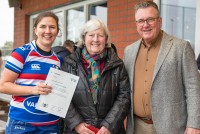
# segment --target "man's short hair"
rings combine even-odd
[[[151,1],[145,1],[136,5],[135,6],[134,10],[135,8],[135,15],[137,13],[138,9],[151,7],[155,8],[157,12],[157,17],[160,17],[160,12],[158,8],[157,4]]]
[[[74,44],[74,42],[70,40],[66,40],[63,44],[64,48],[65,47],[73,48]]]

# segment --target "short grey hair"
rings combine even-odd
[[[110,38],[109,31],[107,27],[103,22],[102,20],[98,19],[91,19],[93,20],[89,20],[84,26],[81,31],[80,36],[80,40],[82,43],[83,44],[84,44],[85,36],[87,33],[88,32],[94,31],[100,28],[102,28],[104,32],[106,38],[106,42],[105,46],[107,47],[111,47],[111,43]]]
[[[151,7],[155,8],[157,12],[157,17],[160,17],[160,12],[158,8],[157,4],[151,1],[145,1],[136,5],[135,6],[134,10],[135,8],[135,15],[137,13],[138,9]]]

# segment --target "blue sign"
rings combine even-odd
[[[41,115],[45,115],[49,113],[47,113],[36,109],[35,110],[36,104],[38,101],[39,96],[32,96],[27,98],[26,98],[23,103],[26,110],[31,113],[34,114]]]

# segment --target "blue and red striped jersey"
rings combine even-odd
[[[50,67],[52,67],[60,69],[63,59],[55,53],[52,51],[50,55],[46,55],[42,54],[37,50],[36,46],[35,41],[33,41],[19,48],[17,48],[13,51],[8,60],[5,66],[7,68],[19,74],[18,78],[16,79],[15,84],[23,86],[36,86],[38,83],[42,82],[44,83],[48,74]],[[35,109],[35,107],[39,97],[39,95],[30,95],[28,96],[12,96],[12,99],[10,103],[9,117],[35,125],[48,125],[56,123],[59,121],[59,117],[39,110]]]

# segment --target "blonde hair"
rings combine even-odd
[[[103,22],[104,21],[102,21],[99,19],[91,19],[93,20],[89,20],[84,26],[81,31],[80,36],[80,40],[82,43],[83,44],[84,44],[85,36],[87,33],[88,32],[94,31],[100,28],[102,28],[106,37],[106,47],[111,47],[111,43],[110,38],[109,31],[108,29]]]

